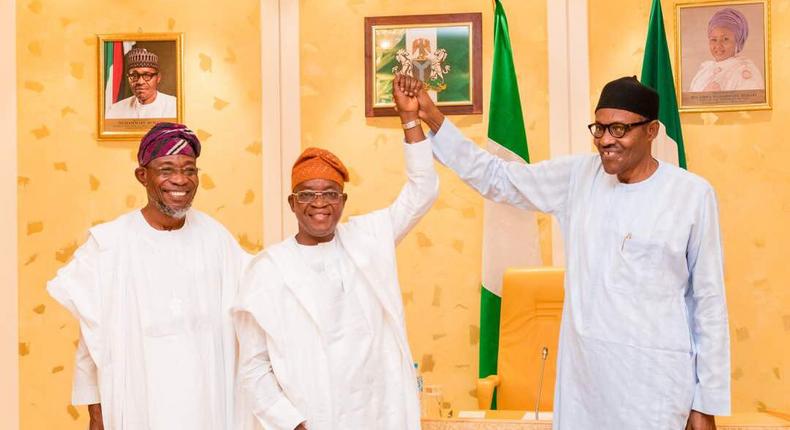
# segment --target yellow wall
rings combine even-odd
[[[398,117],[364,118],[364,48],[363,17],[439,13],[483,12],[483,71],[484,93],[487,97],[490,79],[493,11],[491,1],[469,0],[434,2],[349,1],[342,5],[334,1],[302,0],[300,4],[302,144],[323,146],[335,152],[351,167],[351,181],[346,215],[366,212],[386,205],[394,199],[405,180],[401,145],[403,135]],[[476,408],[474,392],[477,375],[477,354],[479,331],[479,299],[482,232],[482,199],[446,169],[440,168],[441,194],[433,209],[399,246],[398,256],[409,337],[415,359],[420,365],[427,384],[442,384],[445,398],[455,410]],[[532,159],[545,159],[548,153],[546,19],[544,2],[504,1],[510,22]],[[485,142],[487,115],[457,116],[452,118],[467,135],[479,143]],[[483,110],[488,111],[486,98]]]
[[[687,113],[681,115],[689,170],[711,181],[718,194],[725,256],[725,276],[732,343],[733,411],[744,412],[765,409],[790,413],[790,291],[787,287],[790,269],[786,261],[787,245],[790,241],[790,169],[787,164],[790,148],[787,144],[787,120],[790,116],[790,82],[783,77],[790,75],[790,59],[787,55],[790,37],[790,1],[774,1],[771,17],[772,61],[774,110],[757,112]],[[589,0],[591,100],[594,106],[601,88],[607,81],[625,75],[640,74],[650,2],[627,0]],[[674,2],[664,0],[663,9],[671,53],[675,48]],[[612,28],[617,28],[616,37],[612,37]]]
[[[146,3],[113,2],[111,13],[101,0],[77,0],[64,5],[34,0],[17,4],[19,170],[20,390],[22,429],[84,428],[86,410],[68,408],[76,325],[71,317],[45,294],[44,285],[84,239],[87,227],[143,205],[144,194],[132,177],[136,144],[99,142],[95,138],[96,104],[96,33],[185,31],[185,123],[200,131],[205,145],[200,164],[206,173],[196,205],[229,226],[249,249],[261,242],[260,161],[260,57],[258,0],[226,2],[219,14],[213,2],[156,0]],[[790,1],[773,1],[773,112],[682,115],[690,170],[708,178],[718,190],[725,246],[727,284],[733,343],[734,411],[789,410],[790,345],[790,294],[783,284],[790,270],[780,259],[790,231],[786,224],[790,210],[790,171],[782,161],[789,155],[778,123],[790,113],[783,101],[790,89],[779,77],[786,74]],[[450,3],[300,0],[302,146],[319,145],[335,151],[351,168],[347,216],[384,206],[395,197],[404,179],[398,118],[364,118],[362,18],[369,16],[465,12],[483,12],[483,49],[484,115],[452,117],[465,133],[479,143],[484,143],[491,64],[492,18],[491,1],[459,0]],[[454,410],[475,408],[473,393],[477,373],[478,319],[482,225],[482,199],[440,166],[441,194],[435,207],[398,248],[398,257],[411,346],[427,382],[441,385]],[[545,2],[503,1],[509,18],[532,161],[548,159],[548,94]],[[625,74],[639,74],[650,3],[627,0],[590,0],[590,84],[593,107],[603,83]],[[670,48],[674,48],[672,1],[664,5]],[[544,257],[550,255],[546,227],[542,231]]]
[[[215,0],[153,0],[145,2],[109,2],[98,0],[78,0],[65,2],[17,1],[19,197],[19,262],[20,378],[21,426],[25,429],[86,429],[86,409],[69,407],[73,359],[78,330],[73,318],[45,294],[45,284],[85,239],[87,229],[96,222],[107,221],[146,203],[143,188],[133,179],[137,142],[101,142],[96,140],[97,33],[146,32],[185,32],[185,123],[198,131],[204,145],[199,165],[205,171],[195,205],[224,223],[249,248],[256,248],[261,242],[262,210],[260,201],[261,177],[260,142],[260,57],[259,2],[255,0],[224,2],[219,14]]]

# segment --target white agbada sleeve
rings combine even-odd
[[[428,211],[438,196],[439,181],[433,162],[431,141],[428,139],[410,144],[404,143],[404,150],[406,162],[407,182],[394,202],[386,209],[389,214],[396,244],[404,237]]]
[[[97,367],[89,352],[81,334],[76,353],[75,366],[72,391],[72,404],[77,405],[88,405],[100,403],[100,394],[98,382],[98,372]]]
[[[690,289],[687,295],[687,301],[691,314],[691,328],[696,356],[696,366],[697,378],[692,409],[709,415],[730,415],[730,361],[728,321],[724,284],[722,251],[716,199],[713,190],[709,189],[699,216],[700,224],[693,229],[689,240],[688,253],[688,260],[690,276]]]
[[[446,118],[436,134],[431,134],[434,154],[439,162],[455,171],[462,180],[475,189],[484,197],[495,202],[508,203],[517,207],[554,214],[563,210],[567,202],[572,170],[577,163],[578,157],[564,157],[533,164],[526,164],[514,161],[506,161],[480,148],[464,136],[450,120]]]
[[[72,401],[73,405],[79,405],[100,403],[97,367],[93,358],[90,354],[86,342],[96,342],[96,335],[99,329],[100,301],[96,268],[99,252],[99,244],[91,235],[86,242],[75,252],[71,262],[59,270],[56,277],[48,283],[47,290],[52,297],[67,309],[78,319],[80,326],[80,338],[76,354],[72,393]]]
[[[296,408],[284,394],[273,372],[271,362],[266,344],[266,334],[249,312],[237,311],[234,316],[234,321],[237,335],[239,339],[239,358],[238,383],[247,400],[258,423],[268,430],[292,430],[306,419]]]

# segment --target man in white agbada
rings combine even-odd
[[[177,98],[157,90],[162,77],[160,71],[158,55],[143,48],[132,48],[125,56],[126,77],[133,95],[115,103],[110,106],[105,116],[106,119],[170,118],[177,118]]]
[[[590,128],[598,154],[573,156],[532,164],[507,162],[484,151],[465,138],[454,125],[441,114],[428,97],[418,97],[421,115],[435,134],[431,136],[435,157],[488,199],[555,215],[563,231],[567,262],[554,406],[554,429],[566,430],[634,429],[651,430],[715,428],[714,415],[727,415],[730,411],[729,333],[723,281],[722,254],[716,201],[713,189],[704,179],[672,165],[663,163],[651,157],[651,143],[658,133],[658,94],[631,77],[615,80],[604,87]]]
[[[349,174],[341,161],[327,150],[308,147],[296,162],[292,174],[293,194],[287,198],[300,226],[296,236],[268,248],[254,259],[243,280],[242,291],[233,312],[240,348],[238,381],[257,423],[254,427],[269,430],[333,430],[376,429],[408,430],[420,428],[420,414],[415,372],[406,334],[395,256],[395,246],[430,208],[438,193],[438,178],[434,168],[430,141],[426,139],[417,120],[417,100],[396,92],[395,97],[405,129],[405,155],[408,181],[393,204],[386,208],[353,218],[338,226],[347,196],[342,191]]]
[[[754,62],[742,54],[743,49],[749,34],[748,21],[742,13],[732,8],[724,8],[717,11],[710,19],[707,30],[709,49],[713,59],[702,63],[691,82],[689,92],[698,92],[748,90],[760,90],[765,88],[764,81],[761,73]]]
[[[139,167],[135,170],[136,179],[147,189],[148,206],[90,229],[88,241],[75,252],[74,257],[48,284],[48,292],[79,320],[80,332],[71,400],[75,405],[88,404],[92,430],[124,430],[233,430],[236,346],[230,311],[244,266],[250,259],[225,228],[212,218],[190,207],[198,186],[196,159],[200,153],[200,143],[193,132],[181,124],[158,123],[142,140],[138,154]]]

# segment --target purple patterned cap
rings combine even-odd
[[[748,37],[748,22],[743,14],[737,10],[732,8],[725,8],[717,11],[710,20],[708,26],[708,36],[712,32],[714,28],[726,28],[734,32],[736,44],[736,53],[741,52]]]
[[[158,123],[142,138],[138,152],[137,158],[140,166],[145,166],[156,158],[171,155],[188,155],[196,158],[200,155],[201,147],[200,141],[193,131],[182,124],[163,122]]]

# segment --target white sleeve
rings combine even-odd
[[[725,298],[723,268],[723,260],[716,199],[712,189],[705,194],[705,200],[699,219],[699,224],[695,226],[690,238],[688,250],[688,258],[691,286],[687,299],[691,314],[691,325],[695,351],[697,380],[692,409],[711,415],[730,415],[730,343],[728,325],[728,315]]]
[[[94,237],[90,236],[86,243],[76,250],[72,260],[59,270],[55,278],[48,282],[47,289],[50,295],[74,315],[78,320],[80,328],[80,337],[76,353],[75,368],[72,391],[72,403],[76,405],[100,403],[100,399],[98,383],[98,369],[94,357],[90,351],[98,352],[98,341],[101,310],[100,309],[100,293],[98,275],[96,269],[99,252],[99,246]]]
[[[100,252],[98,242],[91,234],[86,242],[75,251],[73,258],[67,265],[58,270],[56,277],[49,281],[47,285],[47,290],[51,296],[68,310],[79,320],[81,328],[96,329],[99,323],[100,313],[100,294],[98,274],[96,268]]]
[[[508,203],[517,207],[551,213],[561,212],[566,205],[570,189],[571,176],[573,169],[578,163],[579,157],[565,157],[533,164],[526,164],[520,161],[507,161],[480,148],[464,136],[449,119],[445,119],[439,130],[435,134],[431,134],[434,154],[438,161],[451,169],[466,183],[478,191],[483,197],[496,202]]]
[[[81,333],[76,353],[75,366],[72,393],[72,405],[88,405],[100,403],[100,394],[98,384],[98,376],[96,364],[90,354]]]
[[[438,196],[439,180],[434,165],[430,140],[426,139],[420,142],[409,144],[404,143],[404,148],[406,164],[407,182],[394,202],[387,208],[393,228],[395,243],[400,241],[428,211]]]
[[[234,323],[239,343],[239,365],[237,382],[240,386],[239,392],[246,397],[246,402],[251,408],[256,420],[267,430],[292,430],[306,419],[284,394],[273,372],[266,344],[266,334],[250,313],[243,311],[235,311],[234,316]]]

